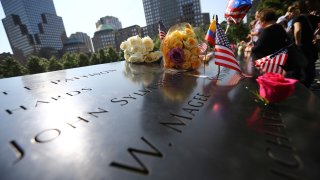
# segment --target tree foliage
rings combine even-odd
[[[8,57],[4,59],[3,59],[0,64],[0,76],[7,78],[8,77],[20,76],[26,74],[27,71],[25,67],[24,67],[17,61],[13,58],[12,57]]]
[[[75,53],[69,54],[71,53],[67,53],[63,55],[62,60],[62,62],[65,70],[66,69],[78,67],[78,55]]]
[[[156,36],[154,40],[153,39],[154,43],[154,50],[156,51],[160,50],[161,42],[159,36]],[[121,58],[122,59],[124,59],[123,55]]]
[[[63,64],[56,59],[55,57],[51,57],[49,61],[48,70],[48,71],[52,71],[61,70],[63,69]]]
[[[80,67],[105,63],[115,62],[123,60],[123,52],[116,52],[112,47],[107,49],[102,49],[97,52],[90,55],[83,53],[65,53],[59,60],[54,56],[51,57],[50,60],[42,57],[33,55],[28,58],[27,61],[26,67],[23,66],[17,61],[12,57],[0,59],[0,78],[7,77],[19,76],[20,75],[40,73],[49,71],[53,71],[72,68]],[[46,48],[42,48],[43,55],[48,55],[46,53],[54,49]]]
[[[107,58],[108,62],[115,62],[119,61],[119,57],[117,53],[115,52],[113,48],[110,47],[107,52]]]
[[[92,65],[100,64],[100,59],[98,54],[97,53],[93,53],[91,57],[90,61]]]
[[[120,50],[119,54],[118,52],[119,56],[118,54],[119,58],[119,62],[120,61],[124,60],[124,51],[122,50]]]
[[[280,16],[285,14],[287,10],[287,8],[295,2],[298,0],[262,0],[259,4],[257,8],[257,10],[260,10],[266,8],[271,8],[275,10],[277,15]]]
[[[47,59],[38,57],[39,56],[31,56],[28,58],[27,67],[30,74],[42,73],[47,71],[48,69],[48,63]]]
[[[90,61],[89,57],[85,54],[84,53],[80,53],[79,56],[79,64],[78,62],[79,67],[87,66],[90,65]]]
[[[246,23],[245,25],[242,21],[240,24],[234,25],[235,24],[230,25],[226,35],[227,35],[228,39],[229,39],[230,43],[236,43],[242,41],[240,40],[245,40],[249,32],[249,28]],[[224,21],[221,26],[225,28],[223,29],[227,29],[227,25]]]

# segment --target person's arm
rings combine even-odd
[[[268,38],[268,33],[266,31],[262,31],[260,35],[259,34],[259,38],[255,46],[253,48],[252,46],[252,50],[251,48],[252,52],[257,53],[262,52],[265,46],[265,43],[269,37]]]
[[[294,25],[294,36],[295,44],[298,45],[301,43],[301,35],[302,27],[300,22],[295,22]]]

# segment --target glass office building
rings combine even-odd
[[[194,26],[199,26],[204,24],[204,20],[203,16],[201,12],[201,7],[200,0],[160,0],[162,1],[154,0],[143,0],[143,4],[147,26],[151,26],[158,23],[159,20],[162,20],[165,26],[169,27],[179,22],[180,21],[184,22],[188,22]]]
[[[63,43],[67,38],[62,18],[57,16],[53,2],[53,0],[1,0],[2,7],[6,16],[2,21],[8,38],[15,58],[25,63],[26,57],[31,54],[38,53],[41,48],[53,48],[57,51],[61,51],[63,47]]]

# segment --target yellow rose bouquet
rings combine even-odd
[[[191,25],[187,23],[182,23],[174,26],[169,29],[168,33],[164,39],[161,46],[161,50],[163,54],[163,62],[165,68],[171,68],[185,70],[191,70],[196,69],[200,66],[201,62],[199,57],[200,51],[198,47],[198,42],[195,34]]]
[[[126,61],[126,62],[135,63],[144,63],[142,62],[150,63],[158,61],[161,58],[162,54],[161,52],[157,51],[154,52],[154,45],[153,41],[149,36],[142,38],[141,38],[137,35],[138,36],[133,36],[129,38],[125,41],[121,43],[120,48],[120,49],[124,51],[124,57]]]

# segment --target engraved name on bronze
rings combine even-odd
[[[66,93],[62,95],[59,95],[51,97],[45,100],[36,100],[35,105],[34,107],[36,108],[41,105],[48,104],[70,97],[76,96],[86,92],[92,91],[94,89],[88,88],[82,88],[82,89],[74,91],[71,91]],[[13,113],[18,111],[21,112],[21,110],[25,111],[29,108],[23,105],[18,106],[20,107],[10,109],[6,109],[7,114],[12,115]]]
[[[128,164],[123,162],[113,161],[110,164],[111,167],[117,168],[125,170],[130,171],[137,173],[140,173],[144,175],[148,175],[149,174],[149,170],[147,166],[139,157],[140,156],[151,156],[155,157],[162,158],[163,156],[160,150],[153,144],[145,138],[143,137],[141,137],[142,142],[147,145],[149,150],[143,149],[133,148],[129,147],[127,150],[127,151],[132,158],[133,158],[136,163],[136,165]]]
[[[111,72],[115,72],[117,70],[105,70],[107,71],[103,71],[96,73],[91,73],[86,75],[78,76],[78,77],[76,76],[72,78],[68,78],[64,79],[49,81],[53,84],[56,84],[67,83],[71,81],[71,82],[76,81],[81,79],[86,78],[92,77],[99,76],[111,73]]]
[[[162,158],[162,154],[160,150],[152,143],[145,138],[141,136],[141,140],[148,146],[150,150],[141,149],[129,147],[127,151],[131,157],[136,161],[135,165],[128,163],[113,161],[110,164],[110,166],[115,168],[145,175],[149,175],[149,169],[146,164],[140,159],[138,155],[143,156],[152,156]],[[181,108],[183,114],[173,113],[168,114],[174,120],[170,122],[160,122],[160,124],[167,128],[171,129],[176,132],[182,133],[182,130],[175,126],[186,126],[185,120],[190,121],[196,116],[196,113],[200,111],[200,108],[204,107],[205,103],[209,100],[210,95],[205,95],[200,93],[196,93],[193,98],[189,100],[185,106]],[[171,147],[173,143],[168,143],[169,147]],[[124,105],[128,104],[128,101],[124,102],[123,100]]]
[[[188,100],[187,104],[183,106],[180,110],[182,112],[178,113],[170,113],[169,116],[171,121],[165,122],[160,122],[160,124],[167,128],[168,128],[178,133],[182,133],[182,131],[179,127],[188,125],[187,124],[186,121],[192,121],[195,116],[197,112],[199,112],[202,107],[204,107],[205,103],[206,102],[207,102],[210,96],[211,95],[207,95],[200,93],[196,93],[196,95],[194,95],[192,99]]]
[[[267,156],[277,164],[277,165],[282,167],[282,168],[272,167],[270,171],[274,174],[281,177],[289,179],[305,179],[295,174],[303,169],[303,162],[297,153],[295,148],[292,143],[292,138],[288,137],[285,132],[286,126],[283,121],[281,115],[277,110],[273,109],[268,109],[263,111],[262,112],[261,117],[263,121],[264,129],[264,133],[266,137],[266,142],[270,145],[266,149]],[[288,171],[283,171],[284,167]]]
[[[141,97],[148,95],[146,94],[148,94],[152,92],[150,89],[144,88],[146,89],[138,90],[137,91],[132,93],[127,96],[126,96],[119,98],[114,98],[110,100],[113,103],[120,103],[120,106],[124,106],[128,104],[129,102],[137,99],[139,95]]]
[[[146,96],[147,95],[150,93],[152,93],[152,90],[156,90],[162,87],[170,85],[169,82],[171,82],[182,76],[182,73],[181,72],[174,74],[172,77],[166,80],[160,80],[157,82],[153,84],[149,85],[143,89],[138,90],[126,96],[121,97],[113,98],[110,100],[112,103],[116,103],[120,105],[120,106],[124,106],[128,104],[131,101],[137,100],[137,98]]]
[[[108,113],[109,111],[99,107],[95,110],[90,111],[86,112],[85,116],[81,117],[81,116],[76,117],[74,120],[66,122],[64,126],[56,127],[45,129],[37,133],[32,137],[30,142],[34,144],[42,144],[51,142],[55,140],[60,137],[62,133],[66,130],[74,129],[74,130],[79,127],[79,124],[85,124],[89,123],[95,120],[91,118],[99,118],[99,115],[102,114]],[[27,154],[26,150],[15,140],[11,140],[9,143],[9,147],[12,149],[16,156],[16,160],[11,164],[15,165],[16,164],[24,158]]]

